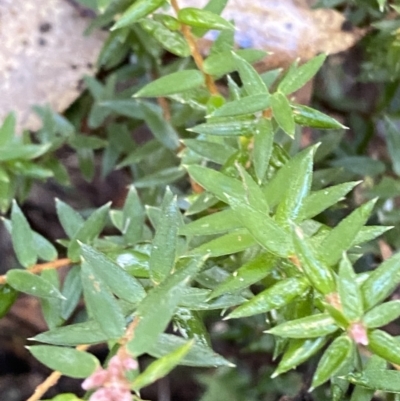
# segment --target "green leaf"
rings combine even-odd
[[[300,211],[310,190],[312,181],[313,163],[313,156],[315,153],[315,147],[310,147],[307,152],[304,152],[302,157],[296,165],[297,169],[296,174],[291,173],[291,178],[289,182],[286,182],[288,189],[285,193],[283,198],[277,207],[276,211],[275,220],[280,224],[287,228],[289,228],[291,222],[297,222]]]
[[[373,330],[368,333],[368,343],[367,347],[370,351],[384,359],[392,363],[399,365],[400,363],[400,343],[393,337],[387,333],[383,331],[379,330]]]
[[[267,331],[268,333],[286,338],[293,338],[304,339],[324,336],[335,332],[338,328],[333,318],[328,313],[321,313],[290,321],[281,324]]]
[[[218,77],[223,76],[236,70],[237,69],[237,65],[235,57],[231,50],[226,50],[219,53],[212,54],[205,59],[203,66],[204,72],[210,75],[216,76]],[[264,58],[268,54],[264,51],[256,49],[241,49],[234,51],[237,55],[250,64],[254,63]]]
[[[193,340],[181,346],[175,350],[152,363],[139,375],[135,378],[132,384],[132,388],[136,391],[138,391],[142,388],[145,387],[159,379],[167,375],[175,366],[179,364],[182,359],[189,351],[193,345]]]
[[[162,46],[165,49],[171,53],[176,55],[180,57],[188,57],[190,54],[190,48],[180,32],[172,31],[166,27],[162,24],[150,19],[146,19],[141,21],[141,27],[145,30],[157,40]],[[179,26],[179,22],[177,21],[177,22]]]
[[[46,280],[41,277],[24,270],[12,269],[7,272],[7,283],[16,290],[25,293],[35,296],[39,297],[48,298],[54,298],[65,299],[61,294],[56,287],[53,286],[50,282]]]
[[[234,212],[230,209],[226,209],[219,212],[213,213],[207,216],[200,218],[189,223],[184,226],[180,227],[179,231],[179,235],[191,236],[194,235],[212,235],[229,231],[243,227],[235,218]]]
[[[316,257],[315,252],[304,236],[302,232],[298,227],[293,230],[293,241],[296,254],[300,260],[302,269],[316,290],[325,295],[333,293],[336,287],[335,280],[332,270],[325,264]]]
[[[180,360],[179,364],[181,365],[197,367],[213,367],[226,366],[233,367],[234,365],[218,354],[216,353],[210,348],[195,342],[186,355]],[[187,343],[186,339],[170,334],[160,334],[157,340],[147,352],[152,356],[158,358],[162,357],[166,355]]]
[[[277,368],[274,372],[271,378],[274,378],[279,375],[297,367],[299,365],[307,360],[316,353],[325,345],[327,341],[327,337],[320,337],[313,339],[305,339],[291,340],[288,347],[283,356]]]
[[[368,312],[364,315],[363,320],[364,324],[369,328],[375,328],[387,325],[387,324],[396,319],[400,316],[400,303],[399,299],[394,301],[390,301],[383,304],[377,306]]]
[[[275,207],[283,198],[289,189],[287,183],[297,179],[297,172],[300,167],[309,156],[310,148],[307,148],[296,154],[291,160],[287,161],[284,159],[283,155],[279,155],[279,164],[283,165],[268,183],[263,187],[263,191],[267,200],[267,202],[271,208]],[[271,161],[273,161],[275,155],[273,151]],[[281,153],[281,149],[275,147],[274,151],[279,149]]]
[[[360,373],[352,373],[346,376],[345,378],[352,383],[373,390],[373,392],[378,391],[388,393],[400,393],[400,373],[399,371],[383,369],[373,369],[375,370],[364,371]]]
[[[308,281],[303,278],[291,277],[293,278],[288,278],[279,282],[258,294],[253,298],[238,307],[225,318],[226,319],[245,317],[267,312],[273,309],[278,309],[292,302],[296,298],[303,295],[308,290],[309,286]]]
[[[296,91],[302,87],[316,74],[323,64],[326,58],[326,54],[320,54],[299,67],[290,70],[285,76],[279,84],[278,90],[285,94],[289,94]]]
[[[65,298],[62,304],[61,312],[61,316],[64,320],[68,320],[72,314],[79,302],[81,298],[82,292],[82,284],[80,276],[80,266],[73,266],[69,271],[64,281],[62,290],[62,294]]]
[[[324,383],[337,373],[347,362],[352,356],[354,347],[353,342],[346,334],[335,339],[326,350],[323,355],[318,364],[316,372],[314,374],[310,391]]]
[[[400,252],[385,261],[369,275],[366,281],[362,284],[361,288],[365,310],[369,310],[370,309],[384,300],[393,292],[400,282]]]
[[[265,93],[247,96],[237,100],[234,100],[225,104],[221,107],[215,110],[212,114],[206,117],[232,117],[244,115],[251,114],[262,111],[270,107],[270,95]]]
[[[273,146],[274,133],[272,125],[269,119],[261,118],[255,127],[254,136],[253,160],[254,168],[257,179],[259,184],[261,184],[266,173],[268,169]]]
[[[60,200],[56,198],[56,205],[57,215],[60,222],[64,230],[69,238],[73,238],[75,235],[84,224],[84,220],[79,213],[78,213],[68,205]]]
[[[135,330],[135,336],[127,343],[127,349],[132,355],[137,356],[147,352],[154,344],[157,340],[158,336],[164,331],[172,317],[182,295],[182,291],[191,279],[198,271],[204,262],[204,259],[190,259],[186,266],[178,270],[167,278],[160,284],[152,289],[139,305],[134,316],[138,321]]]
[[[292,247],[292,242],[289,234],[282,229],[271,217],[255,209],[237,198],[234,198],[227,195],[230,205],[243,225],[247,228],[250,233],[257,242],[266,249],[277,256],[286,257],[291,253]]]
[[[35,341],[57,345],[74,346],[81,344],[96,344],[105,342],[108,340],[108,336],[102,330],[98,322],[93,320],[56,328],[39,334],[31,339]]]
[[[142,18],[150,14],[161,6],[162,6],[165,0],[137,0],[127,9],[113,26],[111,29],[112,30],[130,26]]]
[[[234,26],[223,18],[213,12],[202,9],[188,7],[186,8],[180,9],[177,16],[179,21],[184,24],[194,27],[200,28],[222,30],[234,30]]]
[[[35,247],[39,258],[46,261],[52,261],[58,258],[58,253],[56,249],[46,238],[39,234],[35,232],[33,232],[33,237],[34,245]]]
[[[164,119],[161,108],[157,106],[147,102],[141,102],[140,107],[143,113],[143,117],[146,123],[150,129],[156,139],[167,148],[173,150],[177,149],[179,145],[179,137],[177,133],[170,123]]]
[[[18,260],[25,268],[33,265],[37,262],[37,250],[35,245],[33,233],[27,220],[15,200],[14,200],[12,205],[11,218],[11,237],[14,250]]]
[[[244,189],[241,182],[239,180],[229,177],[218,171],[203,167],[195,165],[191,165],[187,167],[188,172],[195,181],[208,191],[212,193],[220,199],[225,202],[227,202],[227,195],[244,198]]]
[[[374,391],[364,386],[356,385],[354,390],[351,396],[350,401],[369,401],[373,398]],[[384,370],[387,366],[387,362],[383,359],[375,355],[370,358],[366,364],[363,372],[367,372],[375,370]],[[345,377],[347,380],[352,381],[349,376],[355,375],[351,373]]]
[[[49,144],[40,145],[30,144],[8,144],[0,147],[0,162],[9,161],[17,159],[30,160],[35,159],[41,156],[46,153],[49,149],[51,145]]]
[[[344,254],[339,267],[339,272],[337,284],[338,284],[338,291],[343,313],[349,322],[355,322],[360,320],[364,312],[363,307],[363,303],[361,291],[356,280],[357,277],[349,260],[346,254]]]
[[[50,329],[60,326],[65,322],[61,315],[62,302],[66,299],[61,300],[60,298],[43,298],[39,300],[41,305],[42,314],[47,324]],[[60,288],[60,280],[57,271],[53,269],[41,271],[41,277],[53,285],[58,291]]]
[[[107,339],[118,339],[123,335],[125,327],[125,319],[119,305],[108,287],[96,274],[90,265],[84,261],[83,262],[81,268],[81,276],[85,300],[89,315],[97,321],[102,331],[107,335]]]
[[[168,193],[166,193],[162,207],[162,213],[160,221],[158,222],[154,238],[152,244],[151,252],[149,261],[150,275],[154,283],[158,284],[164,280],[169,275],[173,269],[175,264],[176,253],[178,237],[178,231],[181,219],[180,213],[176,203],[176,199],[175,197],[171,199],[167,197]]]
[[[247,94],[247,95],[268,94],[268,89],[260,76],[254,68],[245,60],[236,53],[232,53],[234,56],[236,62],[236,66],[244,88]]]
[[[122,219],[123,217],[123,227],[122,231],[124,238],[126,244],[134,244],[140,241],[142,238],[143,227],[145,223],[145,216],[144,209],[137,192],[135,187],[131,185],[124,203],[123,212]]]
[[[369,157],[365,156],[350,156],[346,157],[343,157],[335,160],[330,164],[335,167],[339,167],[343,168],[349,172],[357,175],[368,176],[372,177],[381,174],[386,170],[385,165],[382,161],[373,159]]]
[[[68,247],[68,257],[73,261],[78,261],[80,253],[80,246],[79,241],[86,243],[90,243],[100,234],[103,229],[105,225],[111,202],[110,202],[95,210],[84,223],[75,234],[73,238],[71,238],[71,242]]]
[[[256,128],[257,124],[256,120],[252,118],[250,119],[240,119],[232,120],[231,118],[227,118],[224,122],[219,119],[217,121],[213,121],[198,125],[186,130],[200,134],[222,136],[248,136],[253,134]]]
[[[119,266],[113,262],[104,255],[88,245],[82,244],[81,247],[83,259],[90,265],[96,277],[100,278],[110,289],[118,297],[134,304],[138,302],[145,297],[146,293],[140,283]]]
[[[63,375],[75,378],[85,378],[89,376],[98,368],[99,364],[98,359],[89,353],[70,348],[44,345],[28,346],[27,348],[35,358],[48,367],[53,370],[61,372]]]
[[[140,89],[134,96],[137,97],[159,97],[171,95],[197,88],[204,84],[204,76],[199,70],[183,70],[182,71],[178,71],[159,78]]]
[[[378,226],[366,226],[361,228],[361,229],[357,235],[352,245],[353,246],[361,244],[372,240],[378,237],[387,231],[392,229],[394,227],[386,226],[388,227]]]
[[[343,253],[351,247],[357,234],[367,221],[376,203],[376,198],[359,207],[343,220],[333,229],[330,232],[320,244],[319,249],[320,258],[331,267],[338,263]]]
[[[180,166],[178,167],[172,167],[164,169],[148,175],[146,175],[136,180],[135,180],[134,184],[136,188],[145,188],[154,187],[160,185],[166,185],[176,181],[186,175],[185,170]]]
[[[355,182],[350,182],[336,185],[328,188],[313,192],[306,197],[300,210],[298,219],[301,221],[309,219],[319,214],[333,205],[337,203],[350,191],[357,185],[361,182],[357,181]]]
[[[195,139],[188,139],[181,141],[184,145],[196,153],[209,160],[218,164],[224,164],[230,156],[231,157],[236,151],[236,149],[226,144],[223,144],[207,141]]]
[[[294,116],[291,108],[290,103],[286,96],[281,92],[275,92],[270,98],[271,106],[274,118],[283,131],[293,138],[295,133],[295,125]]]
[[[262,253],[246,263],[237,270],[227,279],[214,289],[209,298],[215,298],[224,294],[236,292],[242,290],[259,281],[270,274],[272,269],[276,267],[277,261],[276,257],[268,253]]]
[[[9,310],[15,301],[17,297],[17,293],[13,288],[8,285],[1,285],[0,288],[0,318],[2,318]]]
[[[10,112],[5,118],[2,125],[0,129],[0,147],[11,143],[15,136],[16,118],[15,112]]]
[[[385,116],[384,120],[385,126],[385,133],[386,137],[387,147],[392,163],[392,168],[396,175],[400,176],[400,135],[398,127],[395,123],[389,116]]]
[[[246,230],[240,229],[232,232],[210,241],[205,243],[198,247],[192,250],[191,253],[197,255],[204,255],[208,254],[211,257],[217,257],[231,254],[243,251],[257,244],[255,240],[251,234]]]
[[[298,124],[304,126],[321,129],[345,129],[347,128],[335,119],[319,111],[309,107],[302,105],[291,105],[293,112],[294,121]]]

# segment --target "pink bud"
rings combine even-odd
[[[103,386],[103,384],[107,381],[109,377],[109,373],[108,371],[101,368],[98,368],[97,370],[82,383],[82,389],[87,390]]]
[[[367,331],[362,322],[353,322],[348,329],[348,332],[350,336],[357,344],[368,345],[369,341],[367,335]]]

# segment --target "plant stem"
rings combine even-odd
[[[212,77],[204,72],[203,64],[204,62],[203,58],[199,50],[195,39],[193,35],[189,26],[182,24],[181,31],[190,48],[191,54],[198,68],[203,74],[205,78],[206,85],[209,91],[213,95],[218,95],[219,92]],[[171,5],[177,15],[180,9],[177,0],[171,0]]]

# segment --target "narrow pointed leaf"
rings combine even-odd
[[[146,85],[135,94],[135,97],[158,97],[171,95],[187,91],[188,90],[198,88],[204,84],[204,76],[199,70],[182,70],[167,75],[157,79]]]
[[[309,107],[302,105],[296,105],[292,106],[293,110],[294,121],[298,124],[304,126],[321,129],[345,129],[346,127],[335,119],[319,111]]]
[[[132,384],[132,388],[136,391],[138,391],[142,388],[145,387],[159,379],[167,375],[174,367],[180,363],[180,362],[189,351],[193,344],[193,339],[170,353],[158,359],[147,367],[144,372],[143,372],[135,378]]]
[[[210,367],[227,366],[232,367],[234,365],[218,354],[213,351],[212,349],[201,344],[195,343],[184,357],[180,360],[179,364],[181,365],[197,367]],[[148,351],[149,354],[154,357],[159,358],[177,349],[186,343],[186,339],[170,334],[160,334],[157,340],[154,344]]]
[[[260,212],[249,205],[244,203],[236,198],[229,197],[229,203],[237,215],[237,217],[248,230],[255,240],[266,249],[277,256],[287,257],[290,253],[292,249],[292,242],[289,234],[287,233],[269,216]]]
[[[160,107],[147,102],[141,102],[140,107],[143,113],[143,117],[146,123],[150,129],[156,139],[163,145],[167,148],[173,150],[177,149],[179,145],[179,137],[177,133],[171,124],[163,118],[163,113]]]
[[[80,245],[78,241],[85,243],[90,243],[100,234],[104,227],[111,203],[110,202],[95,210],[84,223],[75,234],[68,248],[68,257],[73,261],[78,261],[80,253]]]
[[[256,127],[256,120],[253,118],[245,119],[241,119],[238,117],[237,119],[227,118],[226,121],[209,121],[206,123],[197,125],[187,130],[193,132],[200,134],[222,136],[249,136],[253,134]]]
[[[244,289],[266,277],[276,265],[277,259],[275,256],[268,253],[261,253],[261,254],[252,259],[237,270],[226,280],[214,289],[209,298],[215,298],[224,294],[236,292]]]
[[[129,187],[129,191],[124,204],[123,213],[123,232],[125,243],[130,244],[134,244],[142,239],[142,235],[143,227],[145,223],[145,216],[144,209],[137,192],[133,185]]]
[[[376,198],[359,207],[337,225],[327,236],[320,245],[319,252],[321,259],[330,266],[336,265],[340,259],[343,253],[350,248],[357,234],[367,221],[373,209],[376,202]]]
[[[310,147],[307,152],[304,153],[304,157],[297,164],[297,174],[291,174],[291,180],[285,184],[289,187],[282,200],[277,207],[275,219],[279,223],[283,224],[285,227],[289,228],[291,222],[297,222],[300,211],[310,190],[312,181],[313,161],[313,156],[315,152],[315,147]]]
[[[160,7],[164,2],[164,0],[137,0],[126,10],[114,25],[111,29],[112,30],[130,26],[142,18],[148,15]]]
[[[184,145],[196,153],[202,156],[208,160],[212,161],[219,164],[224,164],[230,156],[231,157],[236,151],[236,149],[226,144],[221,144],[213,142],[206,141],[195,139],[187,139],[182,141]]]
[[[386,332],[379,330],[373,330],[368,333],[368,340],[369,342],[367,346],[368,349],[375,354],[388,361],[395,364],[400,365],[400,342]]]
[[[33,274],[28,271],[16,269],[12,269],[7,272],[7,283],[13,288],[18,291],[35,296],[43,298],[56,298],[63,299],[63,297],[56,287],[55,287],[48,281],[39,276]]]
[[[290,370],[295,368],[299,365],[306,361],[315,354],[325,345],[327,341],[327,337],[321,337],[313,339],[305,339],[292,340],[289,345],[282,358],[277,368],[271,377],[275,377]]]
[[[107,335],[107,339],[118,339],[123,335],[125,327],[125,320],[120,307],[107,285],[96,275],[91,266],[84,261],[81,268],[81,275],[85,301],[89,312],[89,315],[93,317],[99,325],[102,331]]]
[[[377,391],[387,393],[393,393],[400,394],[400,373],[399,371],[383,369],[376,369],[374,370],[364,371],[361,373],[353,373],[345,377],[347,380],[356,385],[365,387],[372,390],[372,396]],[[367,393],[371,395],[371,392]]]
[[[33,265],[37,262],[37,250],[35,246],[33,233],[27,220],[15,200],[13,202],[11,216],[11,237],[14,250],[18,260],[25,268]]]
[[[219,15],[207,10],[189,7],[178,10],[178,20],[182,23],[193,27],[210,29],[223,30],[234,30],[234,26]]]
[[[215,257],[227,255],[243,251],[257,244],[255,239],[247,230],[239,229],[232,232],[205,243],[196,248],[190,252],[197,255],[210,255],[210,257]]]
[[[352,356],[354,346],[352,340],[344,335],[335,339],[325,351],[318,364],[316,372],[314,373],[313,380],[311,385],[312,389],[319,386],[328,380],[343,367]]]
[[[16,121],[16,116],[14,112],[10,112],[5,118],[2,125],[0,129],[0,146],[2,146],[6,145],[11,142],[14,137],[15,133]]]
[[[155,236],[153,241],[149,263],[150,272],[153,282],[158,284],[162,281],[169,275],[173,268],[175,263],[176,252],[178,231],[180,223],[180,214],[176,203],[176,199],[169,200],[165,198],[162,210],[161,218],[157,226]]]
[[[321,293],[325,295],[333,293],[336,287],[333,273],[331,269],[317,258],[314,251],[311,246],[305,238],[303,232],[298,228],[293,229],[293,241],[296,254],[299,258],[301,263],[301,267],[313,286]]]
[[[334,332],[339,329],[333,318],[328,313],[322,313],[283,323],[267,331],[268,333],[286,338],[312,338],[324,336]]]
[[[267,88],[264,82],[252,65],[237,54],[233,53],[236,62],[236,66],[242,82],[243,86],[248,95],[267,94],[269,93]]]
[[[387,325],[387,324],[396,319],[400,317],[400,300],[393,300],[395,301],[390,301],[383,304],[377,306],[368,312],[364,315],[363,320],[364,324],[369,328],[375,328]]]
[[[270,99],[273,115],[276,121],[283,131],[293,138],[295,133],[295,123],[293,113],[291,108],[290,103],[286,96],[280,92],[275,92]]]
[[[84,224],[84,220],[79,213],[78,213],[68,205],[56,198],[56,205],[57,215],[60,222],[65,232],[69,238],[73,238],[78,231]]]
[[[236,100],[227,103],[212,113],[209,117],[231,117],[243,115],[252,114],[267,109],[270,105],[269,94],[263,93],[249,96]]]
[[[90,265],[96,276],[100,278],[104,282],[105,282],[112,292],[120,298],[132,303],[138,303],[146,294],[142,286],[137,279],[131,276],[119,266],[113,262],[104,255],[88,245],[82,244],[81,246],[83,259]]]
[[[184,226],[180,227],[179,231],[179,235],[191,236],[194,235],[212,235],[229,231],[241,228],[242,224],[235,218],[235,213],[230,209],[226,209],[219,212],[213,213],[207,216],[200,218],[189,223]]]
[[[56,249],[51,242],[41,235],[35,232],[33,232],[33,239],[36,250],[39,258],[46,261],[52,261],[56,259],[57,259],[58,253]]]
[[[265,290],[258,294],[253,298],[236,308],[233,312],[228,315],[227,319],[245,317],[267,312],[273,309],[278,309],[292,302],[296,298],[303,295],[307,290],[309,286],[308,281],[303,278],[297,278],[293,277],[279,282],[266,290]]]
[[[356,279],[356,275],[350,262],[346,254],[344,254],[339,266],[338,285],[338,291],[344,316],[351,322],[355,322],[360,320],[364,312],[362,294]]]
[[[35,346],[31,346],[27,347],[34,357],[45,365],[53,370],[58,371],[67,376],[77,378],[85,378],[89,376],[98,368],[99,364],[98,360],[94,356],[89,353],[70,348],[45,345],[39,345]]]
[[[278,87],[279,90],[286,94],[292,93],[296,91],[306,84],[318,71],[320,69],[326,58],[326,54],[322,54],[315,57],[309,61],[299,67],[290,70],[288,74],[283,78]]]
[[[393,292],[400,282],[400,252],[385,261],[368,276],[367,280],[362,285],[361,289],[363,297],[364,306],[367,311],[384,300]]]
[[[128,342],[127,347],[128,351],[137,357],[151,349],[160,334],[164,331],[172,317],[185,287],[202,266],[204,259],[193,259],[188,262],[186,267],[180,269],[166,279],[156,287],[153,288],[139,305],[135,314],[135,318],[139,320],[135,330],[135,336]]]
[[[254,168],[258,181],[258,183],[262,183],[264,177],[267,171],[269,164],[270,158],[272,153],[274,134],[272,124],[270,120],[264,118],[260,119],[255,128],[254,135],[254,141],[253,158]]]
[[[337,203],[349,192],[357,185],[361,182],[358,181],[356,182],[351,182],[340,184],[324,189],[314,192],[308,195],[304,201],[299,213],[299,222],[316,216],[333,205]]]

